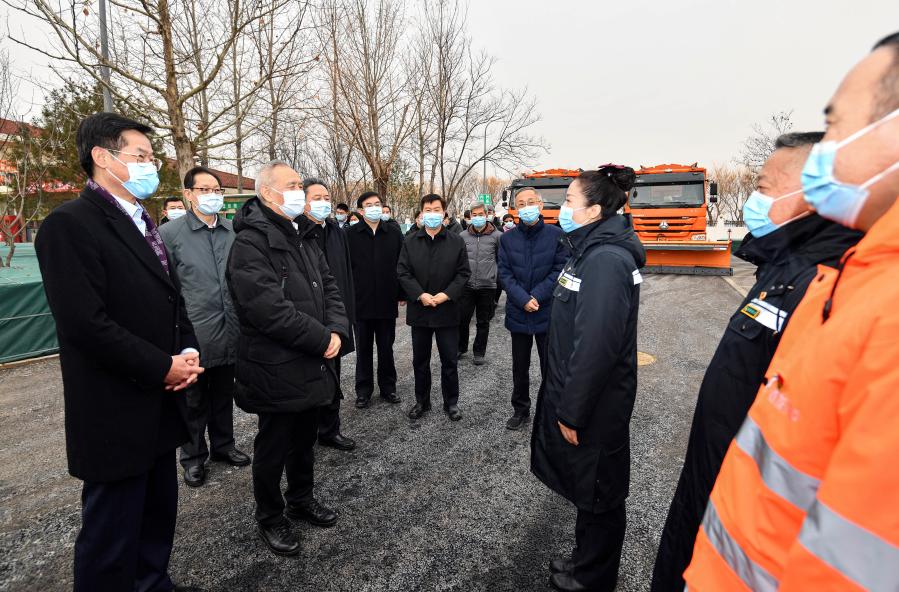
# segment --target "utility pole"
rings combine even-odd
[[[489,124],[485,124],[484,137],[484,147],[482,185],[482,194],[487,194],[487,179],[486,174],[487,158],[487,131]]]
[[[109,59],[107,31],[107,17],[106,0],[99,0],[100,36],[102,58],[107,63]],[[110,88],[110,71],[107,65],[103,64],[101,67],[101,76],[104,82],[102,90],[103,96],[104,112],[112,112],[114,108]]]

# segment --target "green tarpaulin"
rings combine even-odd
[[[47,303],[33,244],[17,244],[10,268],[0,268],[0,364],[49,354],[58,351],[58,346],[54,321]],[[8,250],[4,243],[0,248],[0,258],[5,258]]]

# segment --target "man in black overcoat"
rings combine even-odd
[[[188,441],[183,390],[202,373],[197,342],[182,299],[179,283],[155,224],[140,203],[157,189],[159,161],[154,159],[149,127],[116,114],[100,112],[81,121],[76,137],[79,160],[89,179],[79,198],[59,206],[44,220],[35,243],[48,301],[57,326],[64,391],[67,460],[70,474],[82,481],[82,525],[74,547],[74,591],[168,592],[175,588],[167,572],[177,513],[176,447]]]

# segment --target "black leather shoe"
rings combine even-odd
[[[397,404],[401,402],[401,398],[395,393],[391,392],[392,393],[381,394],[380,397],[389,403],[393,404]]]
[[[205,483],[206,475],[206,471],[204,465],[201,464],[189,467],[184,471],[184,481],[188,486],[196,488],[201,486]]]
[[[319,437],[318,441],[320,445],[333,448],[342,451],[350,451],[355,449],[356,445],[355,441],[339,433],[338,432],[335,436],[327,438]]]
[[[260,524],[257,525],[257,532],[265,544],[274,554],[282,556],[293,556],[298,554],[300,550],[300,543],[297,537],[292,533],[290,525],[287,520],[283,520],[275,524],[268,526]]]
[[[506,428],[510,430],[520,430],[526,423],[528,419],[528,415],[515,413],[513,416],[508,419],[506,424]]]
[[[355,404],[355,407],[359,409],[363,409],[368,407],[370,403],[370,398],[366,397],[357,397]]]
[[[431,409],[430,405],[424,405],[420,403],[416,403],[408,412],[408,417],[414,420],[418,419],[423,416],[423,414]]]
[[[588,591],[587,587],[581,584],[576,580],[567,572],[553,573],[550,578],[550,582],[554,589],[563,592],[579,592]]]
[[[474,354],[473,359],[473,364],[477,366],[484,365],[486,362],[485,357],[484,355]]]
[[[559,573],[568,573],[572,571],[574,564],[570,559],[562,558],[551,561],[550,566],[550,570],[552,574]]]
[[[458,421],[462,419],[462,414],[457,405],[450,405],[446,410],[447,415],[451,421]]]
[[[209,459],[216,462],[223,462],[232,466],[237,467],[247,466],[251,464],[251,458],[246,454],[235,448],[234,448],[223,454],[212,454]]]
[[[298,505],[290,506],[285,510],[285,514],[290,520],[297,521],[304,521],[315,526],[324,527],[330,527],[336,524],[339,515],[334,511],[320,504],[315,498]]]

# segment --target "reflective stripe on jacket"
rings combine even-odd
[[[723,462],[685,577],[689,590],[899,590],[899,469],[899,315],[899,207],[897,203],[843,259],[840,271],[822,268],[795,313],[767,372],[767,379]]]

